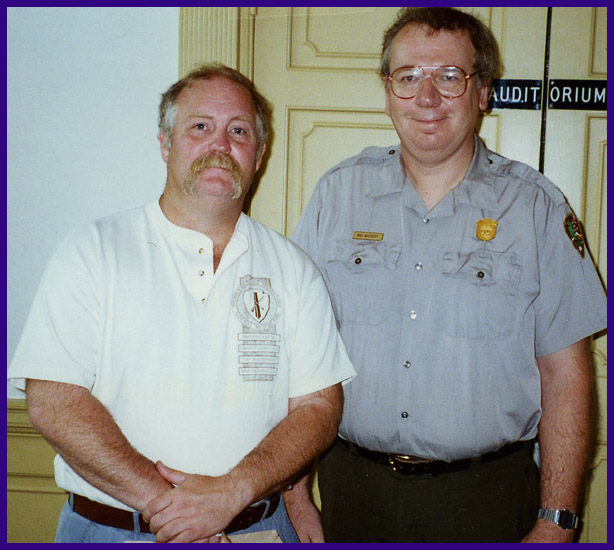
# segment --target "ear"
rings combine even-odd
[[[256,158],[255,170],[255,174],[258,171],[261,165],[264,156],[266,151],[266,144],[263,144],[260,148]]]
[[[485,82],[480,88],[478,92],[479,94],[479,107],[481,111],[486,111],[488,108],[488,104],[491,86],[491,82]]]
[[[390,108],[389,104],[390,100],[390,92],[389,81],[387,78],[381,77],[380,78],[384,88],[385,94],[385,112],[387,116],[390,116]]]
[[[385,94],[385,111],[386,115],[390,117],[391,116],[390,107],[390,93],[388,87],[386,87]]]
[[[165,163],[168,163],[168,159],[170,151],[170,147],[167,146],[167,136],[161,129],[158,135],[158,139],[160,143],[160,147],[161,153],[162,158]]]

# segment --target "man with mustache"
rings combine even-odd
[[[263,157],[268,139],[270,107],[247,78],[225,66],[203,66],[174,84],[162,97],[159,121],[161,154],[167,166],[166,185],[160,199],[147,206],[97,221],[67,237],[48,265],[7,377],[26,392],[31,422],[56,450],[55,471],[57,484],[70,493],[61,514],[55,542],[228,542],[227,534],[276,530],[284,542],[298,542],[283,501],[301,508],[290,484],[335,437],[342,406],[341,384],[356,375],[337,332],[325,285],[316,267],[295,245],[241,213],[245,198]]]
[[[404,8],[384,36],[380,69],[386,108],[401,142],[389,147],[371,147],[330,169],[319,181],[293,237],[313,257],[325,276],[343,338],[359,376],[344,389],[345,401],[338,442],[322,459],[318,470],[324,531],[327,542],[564,542],[573,540],[590,446],[592,366],[589,355],[589,337],[606,326],[606,297],[572,213],[561,192],[536,170],[488,150],[475,133],[481,111],[487,108],[490,85],[500,66],[496,42],[490,30],[472,15],[452,8]],[[541,458],[539,472],[533,459],[533,443],[537,438]]]

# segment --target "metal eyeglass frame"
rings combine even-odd
[[[395,91],[393,81],[394,74],[401,70],[415,68],[421,69],[423,79],[427,77],[431,79],[433,86],[441,96],[450,99],[461,97],[466,93],[469,80],[479,72],[477,71],[468,75],[461,67],[449,65],[435,66],[415,66],[412,65],[408,66],[403,66],[399,67],[386,77],[389,82],[391,91],[394,95],[400,99],[410,99],[418,95],[419,87],[414,95],[408,96],[407,97],[398,95]],[[453,69],[451,68],[461,71],[464,76],[464,87],[463,92],[457,95],[449,95],[442,93],[432,79],[432,73],[428,74],[428,75],[424,73],[424,69]]]

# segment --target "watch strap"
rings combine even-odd
[[[566,509],[561,510],[555,509],[542,509],[540,508],[538,512],[538,517],[554,523],[564,529],[575,529],[577,526],[580,518],[572,512]]]

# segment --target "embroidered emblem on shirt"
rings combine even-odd
[[[232,307],[236,317],[240,320],[243,326],[243,332],[238,334],[238,351],[239,373],[245,381],[272,381],[277,373],[281,335],[276,333],[276,322],[281,311],[281,301],[271,286],[270,278],[256,278],[248,275],[240,279],[240,286],[234,293],[232,299]]]
[[[483,241],[487,241],[491,240],[495,238],[498,222],[488,218],[479,220],[477,223],[476,234],[477,238]]]
[[[578,219],[571,213],[566,216],[564,223],[564,228],[573,245],[578,251],[581,257],[584,258],[585,254],[585,247],[582,227]]]
[[[359,231],[354,231],[352,239],[356,240],[379,241],[383,241],[384,234],[382,233],[369,232]]]

